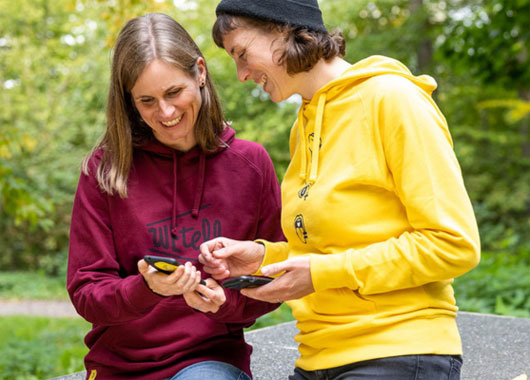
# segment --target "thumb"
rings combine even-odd
[[[147,273],[149,269],[149,264],[144,260],[142,259],[138,261],[137,265],[139,272],[143,275]]]

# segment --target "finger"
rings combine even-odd
[[[187,304],[191,307],[200,311],[205,311],[205,309],[204,305],[207,304],[207,300],[200,296],[198,293],[194,292],[188,292],[183,294],[184,297]]]
[[[268,276],[272,276],[278,274],[287,270],[289,266],[290,265],[286,262],[288,261],[282,261],[284,262],[275,263],[267,265],[261,268],[261,271],[263,275]]]
[[[223,245],[212,251],[212,255],[214,259],[224,259],[228,258],[233,255],[240,252],[241,250],[240,244],[234,244],[236,245],[225,246]]]
[[[219,259],[217,259],[212,256],[211,259],[205,259],[203,258],[202,262],[205,267],[214,268],[212,269],[222,268],[226,269],[226,264],[225,260]],[[201,261],[200,258],[199,256],[199,261]]]
[[[200,251],[198,259],[202,264],[206,264],[210,262],[213,258],[211,254],[210,249],[207,242],[202,244],[201,244],[199,248]]]
[[[206,286],[199,284],[195,289],[196,291],[202,295],[204,299],[212,300],[215,298],[216,294],[213,290]]]
[[[140,273],[144,276],[146,275],[149,269],[149,263],[148,265],[146,261],[142,259],[138,261],[137,266]]]
[[[183,293],[186,292],[192,291],[195,287],[196,283],[196,270],[189,261],[184,266],[184,271],[183,275],[179,281],[178,280],[178,284],[181,288]]]
[[[200,253],[198,257],[199,262],[204,265],[206,265],[210,262],[211,258],[211,254],[208,252],[206,253]]]
[[[165,282],[168,284],[174,284],[178,282],[182,277],[185,273],[185,265],[182,265],[177,267],[175,271],[174,271],[168,275],[165,275]]]
[[[220,286],[219,283],[212,278],[208,278],[204,280],[206,284],[210,289],[212,289],[216,287]]]
[[[211,256],[211,252],[222,247],[226,245],[226,242],[228,239],[222,237],[218,237],[211,240],[205,242],[201,244],[199,248],[200,254],[201,254],[206,258],[212,257]]]
[[[204,266],[203,269],[205,272],[211,275],[216,279],[222,279],[228,277],[230,273],[225,267],[218,267]]]
[[[197,280],[194,271],[186,274],[188,275],[185,277],[185,281],[182,286],[181,289],[182,293],[189,292],[194,290],[197,284]]]

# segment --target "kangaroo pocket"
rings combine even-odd
[[[130,362],[156,362],[176,359],[175,355],[180,356],[191,355],[194,350],[199,350],[213,338],[228,335],[228,330],[225,324],[214,321],[203,314],[194,310],[187,305],[182,298],[172,297],[163,301],[145,316],[121,325],[110,327],[106,332],[114,337],[111,349],[124,360]]]
[[[305,297],[300,300],[290,302],[295,317],[300,321],[309,321],[313,320],[317,321],[335,323],[347,323],[355,316],[360,316],[372,315],[375,311],[375,303],[366,299],[357,292],[347,288],[338,288],[336,289],[329,289],[315,293]]]

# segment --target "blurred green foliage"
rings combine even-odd
[[[503,255],[487,252],[483,254],[481,262],[477,268],[458,278],[454,281],[455,296],[460,310],[474,312],[530,318],[530,279],[530,253],[526,251],[516,255]]]
[[[85,334],[89,331],[91,324],[80,318],[53,318],[11,316],[9,317],[0,317],[0,362],[0,380],[36,380],[47,379],[84,370],[83,359],[88,350],[82,342]]]
[[[18,300],[22,299],[27,300],[31,299],[42,300],[60,300],[69,301],[68,294],[66,290],[66,276],[50,276],[45,274],[44,271],[35,272],[23,271],[0,272],[0,300]]]
[[[104,128],[111,47],[118,31],[130,17],[153,11],[162,11],[174,17],[189,31],[202,49],[222,100],[227,119],[232,121],[239,137],[258,141],[266,147],[273,159],[280,180],[289,162],[288,135],[299,105],[298,97],[275,105],[255,83],[238,83],[234,65],[228,55],[214,45],[210,36],[217,0],[38,0],[0,1],[0,194],[0,269],[40,269],[50,275],[63,276],[68,246],[68,233],[72,203],[79,174],[80,161],[93,145]],[[400,59],[416,74],[431,74],[440,84],[435,96],[448,121],[469,194],[477,216],[484,250],[504,258],[484,262],[492,267],[491,275],[503,277],[504,260],[517,260],[530,252],[530,77],[529,48],[530,0],[385,0],[377,1],[321,0],[320,4],[329,30],[340,28],[347,40],[347,58],[351,63],[373,54],[382,54]],[[515,297],[503,296],[496,303],[496,313]],[[465,286],[478,286],[472,281]]]

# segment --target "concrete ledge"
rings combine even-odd
[[[464,347],[464,364],[461,380],[510,380],[524,373],[530,373],[530,319],[508,317],[464,312],[459,312],[457,320]],[[252,369],[255,380],[286,380],[293,370],[295,361],[298,356],[297,345],[293,338],[298,331],[294,321],[252,331],[246,333],[246,339],[255,348],[252,357]],[[85,372],[83,372],[54,379],[69,380],[85,380]]]

